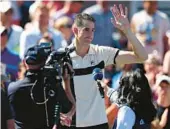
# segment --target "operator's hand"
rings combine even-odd
[[[127,30],[130,29],[130,25],[127,17],[128,13],[128,10],[126,6],[124,11],[122,4],[119,4],[119,8],[118,9],[117,5],[115,5],[112,7],[110,9],[112,13],[114,18],[111,18],[111,21],[114,26],[119,29],[125,33],[126,33]]]
[[[65,66],[63,78],[65,80],[71,79],[70,78],[69,70],[71,73],[74,73],[74,71],[71,65],[70,64],[65,62],[64,65]]]
[[[61,125],[70,127],[72,122],[72,116],[68,114],[60,113],[60,121]]]

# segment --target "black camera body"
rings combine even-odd
[[[64,73],[64,69],[67,68],[68,70],[68,72],[70,75],[73,74],[70,70],[69,72],[69,69],[66,64],[67,63],[71,64],[69,63],[71,63],[71,59],[69,54],[74,51],[74,48],[61,48],[55,51],[52,51],[48,57],[43,68],[43,69],[45,76],[52,76],[54,75],[60,78],[62,77]]]
[[[39,45],[37,45],[29,49],[26,54],[27,56],[25,57],[27,65],[36,65],[40,63],[44,62],[44,64],[42,68],[41,67],[42,72],[45,77],[52,77],[56,76],[61,78],[61,77],[63,74],[65,68],[66,68],[65,64],[68,63],[69,63],[70,65],[71,61],[69,54],[75,50],[75,48],[61,48],[57,50],[52,51],[51,47],[52,48],[50,43],[42,43]],[[73,72],[67,71],[71,74]]]

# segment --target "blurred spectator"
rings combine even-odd
[[[14,13],[12,12],[14,11],[12,7],[12,3],[10,2],[1,2],[0,7],[0,17],[1,15],[0,27],[5,26],[7,29],[7,47],[10,51],[15,53],[18,54],[19,54],[19,42],[20,36],[23,30],[20,26],[15,25],[11,24],[13,23],[13,21],[12,17]]]
[[[166,74],[170,76],[170,50],[166,52],[163,63],[163,72]]]
[[[24,54],[27,50],[29,48],[33,46],[42,38],[43,34],[47,32],[51,35],[54,42],[54,49],[58,49],[58,48],[67,46],[67,44],[65,40],[63,38],[60,32],[59,31],[55,31],[54,29],[49,27],[49,10],[47,6],[45,4],[41,3],[37,3],[36,7],[34,14],[34,20],[33,29],[29,30],[25,30],[21,35],[20,44],[20,56],[22,60],[24,56]]]
[[[147,78],[151,88],[153,89],[151,90],[154,90],[153,87],[155,84],[156,80],[156,76],[160,73],[162,72],[161,63],[161,61],[158,55],[157,55],[158,53],[156,52],[154,53],[149,55],[148,58],[144,64],[144,68],[146,73],[145,74],[145,75]]]
[[[17,75],[18,73],[18,78],[16,79],[21,80],[25,77],[26,68],[23,62],[21,62],[18,67],[19,67],[18,71]]]
[[[157,78],[156,82],[157,92],[158,97],[157,101],[158,107],[157,113],[158,111],[158,117],[160,121],[157,123],[156,127],[160,129],[160,128],[163,129],[170,129],[170,77],[169,77],[165,75],[161,75]]]
[[[127,50],[127,47],[128,41],[126,37],[122,31],[118,30],[119,31],[113,32],[113,38],[114,42],[113,47],[125,50]]]
[[[74,19],[76,14],[80,12],[83,5],[83,1],[79,0],[81,1],[67,0],[69,1],[65,1],[64,6],[61,10],[57,11],[56,12],[53,16],[54,20],[56,20],[61,17],[63,16],[67,16],[71,18],[73,21]]]
[[[45,33],[44,33],[42,37],[38,42],[38,44],[45,43],[51,43],[54,48],[54,42],[51,35],[49,35],[51,34],[47,32]]]
[[[41,43],[49,43],[51,46],[51,50],[54,50],[54,42],[51,35],[47,32],[43,34],[43,36],[38,42],[39,46]]]
[[[64,17],[61,17],[55,21],[54,26],[54,28],[60,31],[63,35],[63,36],[67,42],[68,46],[72,41],[73,35],[72,29],[72,25],[73,23],[72,19],[66,16],[62,16]]]
[[[42,2],[46,4],[47,4],[47,5],[50,9],[50,16],[53,16],[56,12],[57,11],[63,8],[65,1],[51,1],[43,0]]]
[[[31,30],[35,27],[33,26],[36,25],[36,21],[37,22],[35,18],[35,12],[39,4],[41,4],[41,1],[36,1],[32,4],[31,5],[29,8],[29,12],[28,10],[29,14],[30,22],[27,22],[24,27],[25,30]]]
[[[98,44],[104,46],[109,46],[113,47],[114,45],[112,44],[114,44],[112,36],[114,29],[112,24],[111,21],[112,14],[109,7],[108,2],[108,1],[103,0],[97,1],[99,0],[96,0],[96,4],[84,10],[83,12],[91,15],[95,18],[96,22],[94,23],[96,24],[95,27],[95,31],[94,38],[92,42],[94,44]]]
[[[153,52],[155,49],[160,54],[161,60],[162,61],[167,48],[167,41],[163,40],[166,39],[165,32],[169,29],[170,25],[168,17],[166,14],[158,10],[157,11],[158,6],[157,1],[147,1],[145,0],[143,3],[144,10],[141,11],[136,13],[133,15],[131,23],[132,29],[136,34],[136,35],[141,42],[142,42],[146,49],[148,53],[149,54]]]
[[[53,6],[51,7],[55,9],[55,11],[57,11],[63,8],[65,1],[51,1],[43,0],[43,2],[48,4],[48,6]]]
[[[5,90],[7,90],[7,86],[10,80],[8,79],[11,79],[7,76],[6,71],[6,65],[4,63],[0,62],[0,75],[1,81],[0,79],[1,87]]]
[[[17,4],[20,2],[16,1],[12,1],[8,0],[6,1],[10,1],[12,5],[13,10],[13,14],[12,18],[13,20],[13,24],[20,25],[21,17],[21,13],[23,12],[20,12],[20,4]]]
[[[30,1],[18,0],[20,1],[16,1],[16,3],[19,8],[18,10],[19,10],[21,17],[20,24],[24,29],[25,24],[28,22],[30,22],[29,11],[29,9],[32,3],[33,5],[34,1]]]
[[[170,76],[170,29],[167,33],[168,41],[169,46],[169,50],[165,53],[165,55],[163,63],[163,72],[168,75]]]
[[[10,78],[10,81],[15,81],[17,77],[18,67],[19,62],[20,64],[20,60],[19,56],[11,52],[7,47],[8,36],[7,32],[8,33],[6,28],[1,26],[0,28],[1,42],[1,63],[3,63],[5,65],[6,71],[5,71],[7,76],[11,77]]]
[[[1,88],[1,128],[4,129],[15,129],[15,126],[14,121],[12,117],[11,110],[9,105],[9,101],[7,97],[6,93],[2,87]]]

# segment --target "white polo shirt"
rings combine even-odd
[[[73,79],[74,81],[74,87],[76,99],[76,127],[85,127],[99,125],[105,123],[107,123],[107,118],[105,110],[105,105],[104,100],[101,96],[96,82],[93,79],[92,70],[100,65],[102,69],[106,66],[112,64],[113,64],[114,59],[117,52],[118,54],[118,49],[107,47],[90,44],[90,48],[88,54],[86,55],[82,58],[81,56],[77,55],[75,51],[70,54],[72,61],[73,67],[75,71],[75,75]],[[81,71],[83,73],[76,73],[77,71]]]

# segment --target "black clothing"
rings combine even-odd
[[[144,119],[142,119],[138,117],[137,117],[135,121],[135,123],[133,127],[133,129],[151,129],[151,123],[143,120]]]
[[[47,118],[49,121],[49,125],[51,129],[54,124],[54,117],[55,105],[58,103],[62,103],[66,97],[65,93],[61,85],[60,86],[61,82],[57,81],[55,77],[52,77],[48,78],[44,83],[44,78],[42,72],[40,71],[27,71],[26,76],[23,80],[11,83],[8,88],[8,95],[12,109],[12,112],[14,116],[16,125],[17,125],[17,129],[46,129],[47,127]],[[49,98],[47,102],[47,109],[45,105],[46,104],[35,104],[37,103],[44,102],[44,101]],[[50,97],[49,93],[50,91],[54,91],[55,93],[53,97],[53,93]],[[44,87],[46,87],[45,91],[46,99],[44,97]],[[48,85],[43,85],[46,81]],[[46,109],[48,113],[48,115],[46,115],[46,114]],[[32,99],[31,96],[31,92],[32,94]],[[63,104],[62,107],[64,107]]]
[[[170,129],[170,105],[168,108],[167,106],[168,110],[168,117],[166,125],[163,129]],[[159,118],[160,120],[162,116],[162,115],[166,108],[163,107],[158,107],[158,114],[157,114]]]
[[[7,129],[7,120],[12,119],[12,117],[10,108],[8,99],[4,90],[1,88],[1,128],[3,129]]]

